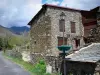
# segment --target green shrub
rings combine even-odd
[[[46,73],[43,75],[52,75],[50,73]]]
[[[44,60],[40,60],[39,63],[38,63],[34,66],[33,71],[35,75],[44,75],[46,72],[46,65]]]

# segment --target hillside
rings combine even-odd
[[[7,28],[0,25],[0,36],[4,37],[11,36],[18,36],[12,32],[8,29]]]
[[[20,34],[24,33],[28,33],[30,28],[26,26],[18,27],[14,26],[10,28],[9,29],[9,30],[16,34],[20,35]]]

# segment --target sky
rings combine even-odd
[[[41,8],[43,4],[48,3],[48,4],[52,4],[56,5],[63,6],[71,8],[81,9],[85,10],[89,10],[98,6],[100,6],[100,0],[0,0],[0,25],[1,25],[5,27],[18,26],[29,26],[27,25],[28,23]]]

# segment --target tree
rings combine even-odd
[[[4,47],[3,46],[2,38],[0,38],[0,48]]]

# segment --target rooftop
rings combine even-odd
[[[72,8],[60,6],[48,4],[44,4],[43,6],[42,4],[42,8],[40,10],[33,18],[28,24],[29,25],[33,24],[32,23],[37,17],[42,11],[43,13],[43,9],[44,11],[46,7],[50,7],[63,9],[68,10],[81,12],[79,11],[86,11],[88,10],[83,10]]]
[[[86,11],[88,10],[83,10],[79,9],[71,8],[63,6],[54,5],[50,4],[45,4],[42,6],[47,6],[52,7],[64,9],[77,11]]]
[[[67,56],[65,57],[71,61],[75,61],[88,62],[98,62],[100,59],[100,43],[94,43],[90,45],[81,49],[78,51],[77,51],[74,53]]]
[[[83,13],[83,15],[84,15],[88,16],[86,15],[90,14],[91,9],[90,11],[86,10],[84,10],[72,8],[60,6],[49,4],[45,4],[41,6],[43,7],[40,9],[40,10],[32,19],[28,24],[29,25],[31,25],[33,22],[38,16],[41,12],[46,11],[44,10],[48,7],[58,8],[68,10],[75,11]],[[98,9],[99,7],[100,9],[100,6],[97,7],[93,9],[95,10],[92,9],[93,11]]]

